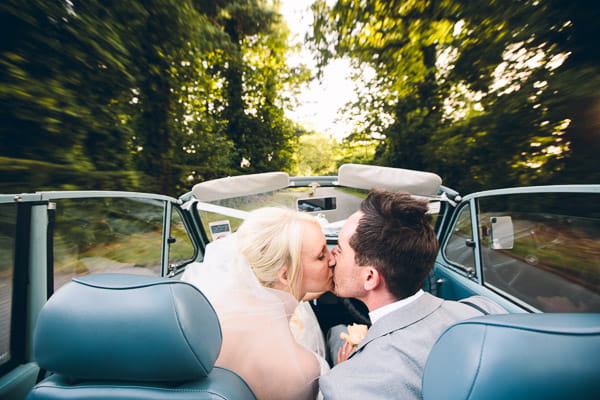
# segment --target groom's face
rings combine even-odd
[[[365,293],[363,282],[363,275],[364,269],[357,264],[355,260],[355,252],[349,242],[357,227],[363,212],[358,211],[348,218],[341,230],[338,236],[338,245],[334,248],[333,253],[335,260],[335,265],[333,275],[334,286],[333,291],[338,297],[348,297],[361,298]]]

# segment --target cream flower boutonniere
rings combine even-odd
[[[347,326],[348,333],[344,332],[340,333],[340,338],[345,340],[351,344],[355,347],[360,343],[366,334],[368,330],[368,326],[360,324],[352,324],[352,325]]]

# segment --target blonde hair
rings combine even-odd
[[[241,252],[246,259],[261,284],[271,288],[278,278],[277,273],[282,267],[287,267],[287,276],[289,283],[290,293],[299,300],[302,295],[300,285],[302,277],[301,258],[301,247],[306,222],[319,223],[311,215],[290,209],[271,207],[266,207],[251,211],[237,231],[238,241]]]

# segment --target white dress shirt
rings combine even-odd
[[[369,311],[369,315],[372,325],[379,319],[384,316],[409,304],[417,299],[425,292],[421,289],[413,295],[395,302],[376,309],[370,312]]]

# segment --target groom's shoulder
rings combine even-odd
[[[378,398],[373,390],[376,386],[375,384],[378,379],[373,379],[380,374],[377,370],[377,364],[365,363],[363,357],[354,357],[344,362],[338,364],[326,374],[320,377],[319,382],[320,390],[325,400],[339,400],[352,398],[369,399],[373,399]]]
[[[504,308],[492,300],[484,296],[472,296],[456,301],[444,301],[444,307],[450,310],[456,311],[463,319],[469,318],[475,316],[479,316],[483,314],[503,314],[508,312]]]
[[[413,371],[402,366],[415,365],[405,355],[385,353],[379,353],[371,348],[371,352],[366,350],[357,354],[348,360],[335,366],[332,370],[320,378],[320,390],[325,400],[365,399],[369,400],[397,398],[410,399],[416,399],[421,398],[418,394],[420,390],[420,375],[418,371]]]

